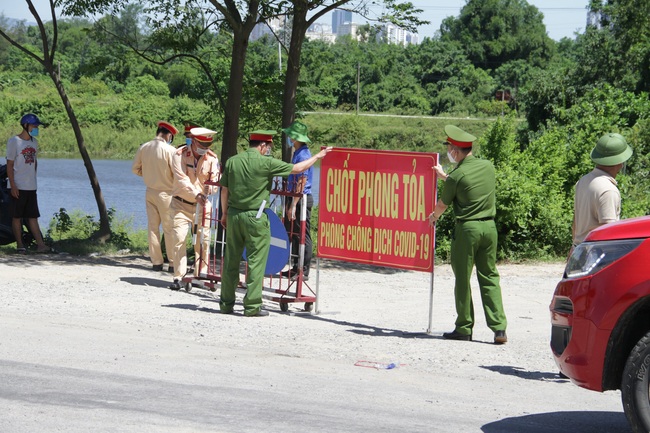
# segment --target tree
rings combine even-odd
[[[468,0],[458,18],[450,17],[443,20],[440,30],[442,41],[456,41],[463,47],[469,59],[477,66],[487,69],[495,69],[508,61],[522,59],[538,66],[544,65],[553,54],[554,44],[547,34],[543,21],[543,16],[535,6],[530,5],[524,0]]]
[[[584,35],[579,40],[580,47],[577,78],[584,84],[588,82],[607,82],[618,87],[637,92],[650,90],[650,3],[643,0],[591,0],[589,6],[590,15],[594,18]]]
[[[54,7],[54,0],[49,0],[50,10],[52,21],[52,33],[51,38],[42,20],[31,0],[25,0],[32,15],[36,20],[39,31],[42,51],[40,54],[31,50],[26,46],[16,41],[5,29],[0,29],[0,35],[12,45],[26,55],[40,64],[46,71],[53,82],[62,101],[74,132],[78,148],[87,171],[98,208],[100,220],[99,231],[95,234],[95,238],[103,242],[110,238],[110,227],[107,209],[99,183],[91,160],[87,151],[82,133],[74,111],[55,67],[55,59],[58,41],[58,32],[57,19]]]
[[[145,47],[133,42],[130,46],[149,61],[159,64],[166,64],[180,58],[187,58],[197,62],[205,73],[211,78],[209,65],[195,52],[201,48],[202,36],[211,30],[222,31],[229,31],[232,39],[232,47],[230,55],[230,65],[226,96],[221,96],[216,81],[211,79],[212,87],[222,107],[224,114],[221,161],[225,163],[229,157],[237,154],[237,146],[243,89],[245,64],[250,34],[257,23],[277,15],[283,4],[281,0],[264,1],[260,0],[208,0],[207,5],[201,0],[189,0],[183,4],[172,0],[159,0],[146,3],[145,13],[151,13],[148,22],[155,28],[151,38],[145,40]],[[128,0],[61,0],[64,14],[78,16],[108,12],[115,15],[128,4]]]
[[[356,2],[349,0],[291,0],[292,7],[288,12],[292,17],[291,38],[288,50],[287,69],[285,79],[282,108],[282,126],[287,127],[295,120],[296,94],[301,67],[300,62],[301,54],[306,32],[309,27],[325,14],[335,9],[341,8],[348,3],[353,7],[345,9],[368,14],[368,0]],[[379,17],[379,21],[391,22],[395,24],[412,30],[417,24],[428,24],[428,22],[417,19],[417,14],[423,11],[419,9],[415,9],[411,2],[399,3],[395,0],[382,0],[388,12],[384,13]],[[292,150],[282,145],[283,159],[289,162]],[[283,133],[283,144],[287,138]],[[308,20],[307,15],[311,12],[313,13]]]

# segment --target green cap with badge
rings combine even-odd
[[[272,141],[274,136],[277,135],[277,131],[273,130],[265,130],[259,129],[253,131],[249,133],[249,140],[252,141]]]
[[[632,149],[627,143],[624,137],[617,133],[609,133],[602,136],[598,141],[591,153],[591,158],[594,163],[605,166],[612,166],[623,163],[629,159],[633,153]]]
[[[463,148],[467,148],[472,147],[472,143],[478,139],[474,136],[466,132],[460,128],[454,125],[446,125],[444,128],[445,132],[447,135],[447,142],[453,145]]]

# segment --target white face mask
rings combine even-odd
[[[201,146],[196,146],[195,152],[199,155],[201,156],[207,153],[208,149],[207,148],[199,147]]]
[[[447,156],[450,162],[452,163],[456,163],[457,161],[453,157],[450,152],[451,151],[447,151]]]

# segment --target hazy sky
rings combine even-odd
[[[566,37],[573,38],[576,31],[580,33],[584,32],[586,21],[586,7],[589,0],[528,0],[529,3],[534,5],[544,14],[544,20],[549,36],[556,40]],[[433,36],[440,26],[442,20],[448,16],[458,16],[461,8],[465,5],[466,0],[410,0],[416,7],[423,10],[421,18],[430,21],[429,25],[419,27],[418,32],[420,39]],[[31,23],[35,21],[28,9],[27,4],[24,0],[2,0],[0,11],[6,17],[26,20]],[[51,20],[49,13],[49,2],[45,0],[32,0],[43,20],[47,21]],[[331,19],[328,15],[327,22],[331,24]]]

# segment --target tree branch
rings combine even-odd
[[[53,33],[53,40],[51,50],[50,59],[54,60],[56,49],[58,42],[58,29],[56,13],[54,7],[54,0],[49,0],[50,6],[50,12],[52,17]]]
[[[30,57],[36,60],[41,65],[45,66],[44,60],[39,57],[21,45],[13,39],[6,33],[0,27],[0,35],[6,40],[13,46],[26,54]]]
[[[26,0],[30,13],[33,15],[37,22],[42,41],[43,53],[43,58],[41,62],[39,58],[40,63],[44,66],[48,64],[52,64],[48,45],[47,40],[48,42],[47,36],[44,25],[36,9],[33,4],[32,0]]]

